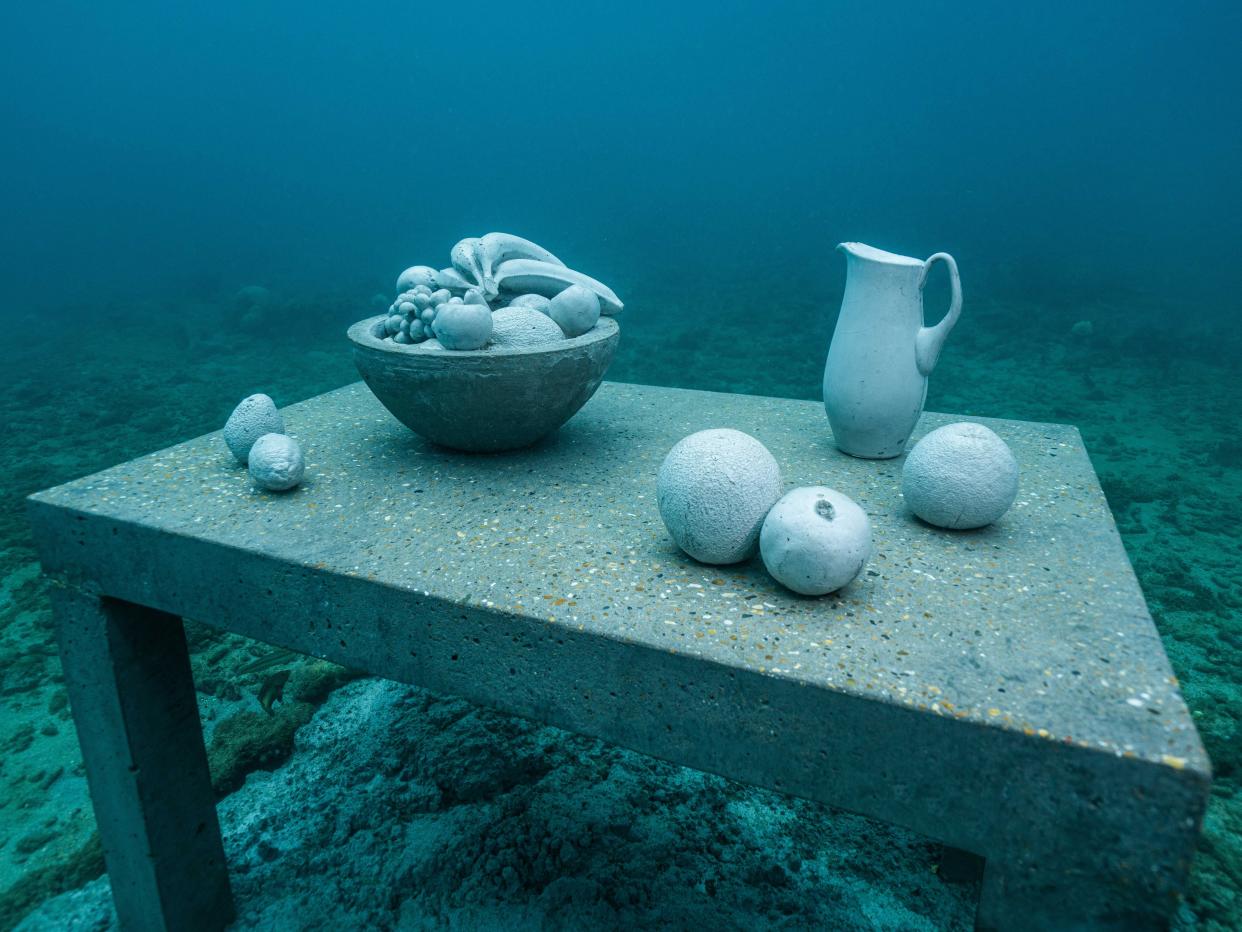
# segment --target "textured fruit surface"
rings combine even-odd
[[[871,528],[866,514],[859,505],[843,493],[822,486],[796,488],[782,497],[770,510],[763,524],[760,540],[760,548],[765,566],[773,577],[788,588],[803,595],[823,595],[843,588],[857,577],[870,557],[872,550]]]
[[[750,558],[757,550],[759,533],[766,513],[781,495],[780,466],[761,442],[740,431],[729,429],[708,429],[691,435],[676,443],[665,459],[658,474],[658,506],[665,524],[679,548],[699,561],[712,564],[730,564]]]
[[[1005,513],[1016,498],[1019,478],[1018,464],[1005,442],[990,429],[980,424],[962,422],[944,426],[928,434],[918,442],[907,458],[902,471],[902,489],[908,508],[929,524],[951,529],[977,528],[993,523]]]

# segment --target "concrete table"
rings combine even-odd
[[[215,929],[227,923],[232,907],[180,617],[185,616],[244,635],[614,742],[661,758],[897,823],[985,859],[979,928],[1161,927],[1184,884],[1209,789],[1209,765],[1078,434],[1068,426],[988,421],[1011,445],[1024,470],[1019,500],[999,525],[976,532],[939,532],[906,515],[899,494],[900,461],[860,461],[836,452],[820,404],[609,383],[560,433],[526,452],[471,456],[433,448],[395,422],[360,383],[286,409],[286,423],[308,451],[308,480],[289,495],[258,493],[215,433],[33,496],[30,507],[45,570],[55,579],[57,621],[65,671],[119,914],[134,929]],[[827,484],[853,495],[872,517],[877,552],[864,576],[840,595],[808,600],[781,589],[756,561],[724,569],[697,564],[674,549],[653,500],[656,469],[673,443],[693,430],[738,427],[765,442],[781,464],[787,485]],[[950,420],[927,413],[921,432]]]

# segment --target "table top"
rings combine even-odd
[[[901,460],[859,461],[836,451],[822,405],[813,402],[608,383],[566,427],[531,449],[503,454],[461,454],[431,446],[395,421],[361,382],[284,409],[286,427],[307,452],[307,476],[301,488],[280,495],[256,491],[216,432],[36,495],[36,502],[188,537],[206,547],[243,548],[326,573],[343,574],[714,662],[983,725],[1205,772],[1209,766],[1077,430],[1068,426],[976,418],[1006,439],[1021,466],[1021,488],[1011,511],[991,528],[957,533],[932,528],[907,514],[900,493]],[[780,463],[786,487],[827,484],[861,503],[872,521],[875,552],[861,578],[838,594],[812,599],[790,593],[768,576],[760,559],[729,567],[702,566],[676,549],[657,512],[654,480],[663,457],[678,439],[708,427],[733,427],[761,439]],[[960,418],[927,412],[915,436]]]

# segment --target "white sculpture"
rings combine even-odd
[[[268,433],[257,439],[250,450],[248,468],[251,479],[257,486],[270,491],[283,491],[293,488],[301,482],[304,474],[304,458],[299,444],[294,439],[280,433]]]
[[[519,348],[554,343],[564,339],[564,334],[556,323],[549,317],[533,308],[518,306],[498,309],[491,315],[493,323],[492,344],[499,348]]]
[[[540,311],[546,314],[550,299],[542,295],[530,293],[520,295],[509,302],[509,307],[529,307]]]
[[[495,276],[498,265],[511,259],[530,259],[564,269],[564,263],[549,251],[529,240],[510,234],[494,232],[478,238],[467,238],[455,245],[451,253],[454,269],[465,279],[473,282],[482,288],[483,294],[490,300],[498,297],[499,289]]]
[[[616,314],[624,307],[611,289],[592,278],[568,268],[554,254],[527,239],[495,231],[480,237],[467,237],[453,246],[450,255],[452,266],[439,270],[423,265],[408,267],[397,279],[397,297],[389,307],[382,336],[402,345],[419,344],[434,338],[446,350],[484,349],[490,345],[529,344],[532,331],[529,325],[520,333],[493,325],[489,327],[477,311],[453,310],[443,321],[436,323],[442,310],[453,305],[474,305],[490,312],[512,307],[532,308],[547,314],[559,325],[558,339],[583,335],[594,329],[601,313]]]
[[[428,266],[414,266],[403,271],[397,280],[396,289],[398,294],[411,290],[419,286],[425,286],[430,289],[436,287],[437,270]]]
[[[962,422],[944,426],[929,433],[916,444],[903,464],[902,489],[906,503],[913,513],[930,524],[951,529],[978,528],[995,522],[1009,509],[1016,497],[1019,483],[1019,465],[1006,443],[988,427],[974,423]]]
[[[601,302],[601,313],[612,316],[620,313],[624,305],[611,289],[592,278],[576,271],[549,263],[530,259],[511,259],[500,264],[494,273],[494,277],[500,289],[517,294],[532,293],[553,297],[573,284],[581,285],[595,292]]]
[[[743,561],[755,554],[764,517],[781,494],[782,482],[779,466],[770,452],[757,439],[734,429],[709,429],[686,436],[671,449],[660,468],[657,481],[657,501],[660,514],[675,543],[694,559],[711,564],[728,564]]]
[[[588,332],[595,326],[601,315],[601,304],[595,292],[581,285],[572,285],[551,299],[540,310],[556,322],[567,337],[576,337]]]
[[[433,330],[435,336],[446,349],[455,350],[474,350],[483,348],[491,337],[493,332],[493,315],[486,303],[480,305],[476,303],[448,303],[441,306],[434,319]]]
[[[760,550],[765,567],[776,580],[797,593],[813,596],[823,595],[841,589],[858,577],[873,551],[869,520],[861,507],[847,496],[830,488],[817,486],[797,488],[784,495],[771,509],[764,520],[760,537]]]
[[[898,255],[858,243],[842,243],[837,247],[847,255],[847,279],[840,314],[829,349],[823,381],[824,403],[837,447],[857,457],[883,459],[901,455],[921,414],[927,391],[927,379],[937,363],[943,344],[959,317],[961,305],[960,281],[955,261],[946,253],[936,253],[925,261]],[[944,261],[949,270],[952,295],[950,310],[936,326],[924,327],[922,293],[930,269],[937,260]]]

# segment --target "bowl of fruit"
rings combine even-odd
[[[568,268],[543,248],[507,233],[463,240],[452,251],[453,266],[438,270],[428,266],[411,266],[397,280],[397,297],[383,314],[359,321],[348,329],[356,368],[377,399],[404,425],[432,443],[462,451],[493,452],[526,447],[559,428],[589,400],[602,382],[619,342],[620,329],[613,317],[623,306],[609,287]]]

